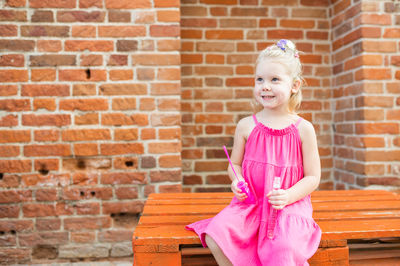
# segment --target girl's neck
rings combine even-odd
[[[259,117],[260,122],[261,122],[269,127],[274,128],[285,128],[294,122],[298,119],[298,115],[286,111],[278,110],[264,109],[258,113],[257,117]]]
[[[265,108],[259,112],[262,117],[270,119],[273,118],[274,120],[276,119],[280,119],[289,118],[295,116],[295,115],[286,110],[278,109],[267,109]]]

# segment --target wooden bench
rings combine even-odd
[[[312,202],[314,210],[314,218],[321,228],[323,233],[318,251],[308,262],[312,265],[350,265],[374,265],[400,265],[400,195],[394,192],[361,190],[348,190],[346,191],[316,191],[312,193]],[[213,217],[227,205],[233,197],[233,193],[175,193],[171,194],[151,194],[148,198],[138,225],[135,230],[133,238],[134,265],[139,266],[158,265],[162,266],[171,265],[217,265],[208,249],[202,247],[199,237],[193,232],[184,229],[185,225],[203,219]]]

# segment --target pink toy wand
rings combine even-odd
[[[241,189],[242,192],[246,194],[247,198],[246,197],[245,202],[250,203],[255,203],[255,200],[253,196],[248,187],[244,181],[239,181],[239,180],[229,156],[228,152],[225,146],[223,146],[223,148],[225,152],[228,159],[230,165],[234,173],[236,178],[239,182],[238,183],[237,185],[239,189]]]

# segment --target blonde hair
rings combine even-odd
[[[281,40],[276,44],[269,46],[260,52],[256,62],[256,66],[265,58],[270,58],[278,61],[284,65],[288,71],[289,75],[293,77],[293,82],[300,81],[300,86],[296,93],[292,93],[289,99],[288,111],[292,113],[297,113],[300,107],[302,98],[301,88],[305,82],[304,78],[302,76],[302,65],[299,58],[298,52],[294,43],[289,40]],[[253,100],[252,104],[255,110],[258,111],[262,109],[260,104],[254,100]],[[284,47],[282,44],[283,41]]]

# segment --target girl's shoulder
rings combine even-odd
[[[303,118],[299,124],[298,127],[299,134],[302,141],[304,143],[307,139],[316,137],[315,130],[313,124],[309,121]]]
[[[246,140],[256,125],[254,120],[253,115],[251,115],[240,119],[240,120],[237,125],[237,129],[238,133],[244,137]]]

